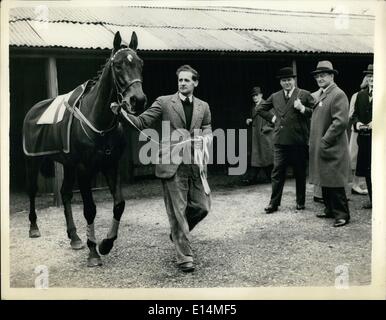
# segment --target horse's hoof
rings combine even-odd
[[[29,237],[32,238],[37,238],[41,236],[41,234],[38,228],[30,228],[29,233]]]
[[[111,250],[113,248],[114,242],[117,238],[117,236],[113,237],[115,238],[108,239],[108,238],[101,240],[103,241],[99,244],[98,249],[99,253],[103,255],[107,255]]]
[[[74,250],[80,250],[84,248],[85,248],[85,246],[83,242],[81,241],[83,240],[75,240],[70,242],[71,248]]]
[[[102,266],[102,261],[100,257],[91,257],[93,258],[88,258],[87,262],[87,266],[90,267],[95,267]]]

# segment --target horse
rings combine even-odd
[[[122,125],[119,120],[119,111],[112,109],[112,105],[122,106],[127,111],[133,114],[138,114],[145,109],[147,100],[142,88],[142,74],[143,62],[136,52],[138,42],[137,35],[133,31],[129,47],[123,45],[119,31],[114,36],[113,47],[111,54],[99,75],[81,97],[78,102],[78,107],[71,109],[74,116],[69,135],[70,139],[68,152],[63,151],[41,155],[26,155],[26,165],[27,187],[30,205],[29,212],[30,227],[29,232],[29,238],[35,238],[41,236],[37,223],[37,217],[35,207],[35,199],[37,191],[37,178],[39,170],[44,174],[47,169],[47,163],[51,163],[52,169],[54,161],[63,164],[63,181],[60,191],[63,204],[68,236],[72,249],[77,250],[85,247],[78,235],[72,214],[71,203],[74,183],[77,176],[79,187],[83,203],[83,214],[87,222],[87,244],[89,251],[87,262],[88,267],[102,266],[102,261],[100,255],[106,255],[111,251],[118,234],[119,223],[125,207],[125,203],[122,193],[119,172],[119,160],[123,153],[125,146],[125,139]],[[94,228],[94,220],[96,216],[96,206],[93,199],[91,184],[92,180],[99,171],[103,173],[113,199],[113,216],[112,223],[106,237],[97,245]],[[38,109],[45,108],[54,100],[49,99],[36,103],[25,116],[23,127],[23,139],[29,138],[26,123],[35,116]]]

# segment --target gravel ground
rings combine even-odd
[[[261,184],[253,186],[240,186],[236,177],[213,176],[209,179],[213,192],[212,210],[205,220],[192,231],[192,245],[195,254],[196,272],[186,275],[176,268],[173,246],[168,237],[169,229],[163,202],[160,181],[151,179],[139,181],[125,188],[126,209],[122,218],[118,239],[110,255],[102,257],[103,266],[89,269],[86,265],[88,249],[73,251],[66,236],[65,223],[62,208],[51,207],[52,197],[42,196],[37,198],[38,221],[42,237],[35,239],[28,239],[28,199],[22,194],[11,194],[10,204],[10,247],[11,287],[33,287],[36,275],[33,269],[39,265],[47,265],[49,272],[49,287],[106,288],[156,288],[291,286],[333,286],[335,282],[335,268],[339,265],[348,264],[350,285],[368,285],[371,280],[371,211],[359,209],[368,198],[361,196],[351,196],[350,207],[352,217],[350,224],[341,228],[332,228],[332,220],[318,219],[314,214],[322,211],[322,205],[312,201],[312,185],[307,186],[306,211],[295,212],[295,189],[293,179],[286,182],[280,211],[270,215],[263,214],[263,209],[268,202],[271,188],[269,184]],[[94,193],[97,205],[96,235],[99,240],[106,234],[112,217],[112,201],[107,191],[99,190]],[[73,208],[75,221],[81,238],[85,241],[85,226],[79,194],[75,194]]]

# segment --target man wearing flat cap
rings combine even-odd
[[[286,175],[286,171],[288,164],[293,166],[296,183],[296,210],[305,210],[306,173],[308,154],[308,146],[310,122],[314,100],[310,93],[306,90],[300,89],[295,86],[295,75],[292,68],[288,67],[279,70],[277,76],[283,89],[272,94],[257,110],[258,114],[268,121],[274,123],[273,144],[274,142],[274,166],[271,177],[272,183],[272,192],[269,205],[265,209],[265,213],[272,213],[278,210],[281,203],[282,194]],[[275,110],[272,116],[271,109]]]
[[[320,89],[315,94],[315,107],[312,116],[311,121],[309,161],[309,175],[310,183],[321,186],[325,209],[323,213],[317,214],[318,218],[335,218],[334,227],[340,227],[345,225],[349,222],[350,218],[348,203],[345,191],[345,185],[347,184],[350,172],[350,163],[347,130],[349,119],[349,102],[347,96],[334,82],[334,78],[339,72],[333,68],[331,61],[321,61],[317,64],[317,68],[312,73]]]
[[[356,176],[361,176],[365,177],[370,201],[369,203],[365,204],[363,208],[368,209],[372,209],[372,193],[371,170],[371,150],[372,128],[372,107],[373,85],[373,66],[371,63],[363,73],[367,76],[368,87],[358,93],[354,108],[354,111],[352,117],[354,131],[358,133],[357,144],[358,142],[358,153],[356,171]]]
[[[243,181],[243,183],[248,185],[256,183],[260,171],[263,170],[268,181],[270,181],[273,164],[273,147],[272,142],[273,124],[267,121],[257,114],[258,107],[264,102],[263,98],[263,94],[260,87],[253,87],[251,92],[252,102],[253,100],[250,113],[251,117],[246,120],[246,124],[252,126],[252,139],[251,167],[247,176]]]

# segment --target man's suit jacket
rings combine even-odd
[[[211,115],[209,105],[205,102],[193,96],[193,113],[190,128],[186,128],[186,122],[184,110],[180,99],[178,93],[176,94],[158,97],[152,105],[145,111],[137,117],[129,115],[134,124],[141,130],[146,128],[153,127],[158,120],[163,121],[163,125],[167,125],[167,130],[162,131],[168,131],[167,136],[162,136],[158,162],[156,165],[155,175],[160,178],[171,178],[176,172],[182,161],[182,157],[178,156],[181,152],[181,145],[176,145],[178,142],[173,134],[182,135],[185,131],[184,139],[188,139],[192,137],[193,133],[197,130],[202,130],[201,135],[212,135],[211,124]],[[184,152],[190,149],[189,144]]]
[[[320,90],[315,94],[316,98],[316,104],[312,115],[311,124],[310,140],[309,159],[309,179],[311,183],[324,187],[343,187],[347,184],[349,176],[351,170],[349,154],[347,132],[349,117],[349,103],[346,95],[334,82],[323,94]]]
[[[372,120],[372,100],[370,100],[369,91],[369,89],[368,89],[358,92],[356,101],[355,102],[354,111],[352,116],[352,120],[354,128],[354,130],[358,132],[356,128],[356,123],[358,122],[362,122],[363,124],[367,124],[371,122]]]
[[[272,94],[257,110],[258,114],[268,121],[272,122],[272,115],[269,111],[273,108],[276,116],[275,126],[273,136],[273,143],[281,145],[308,145],[310,125],[310,120],[312,113],[312,108],[314,104],[314,100],[309,91],[307,91],[296,87],[287,103],[285,97],[284,90],[281,90]],[[305,107],[305,112],[303,113],[294,108],[294,102],[298,97]]]

